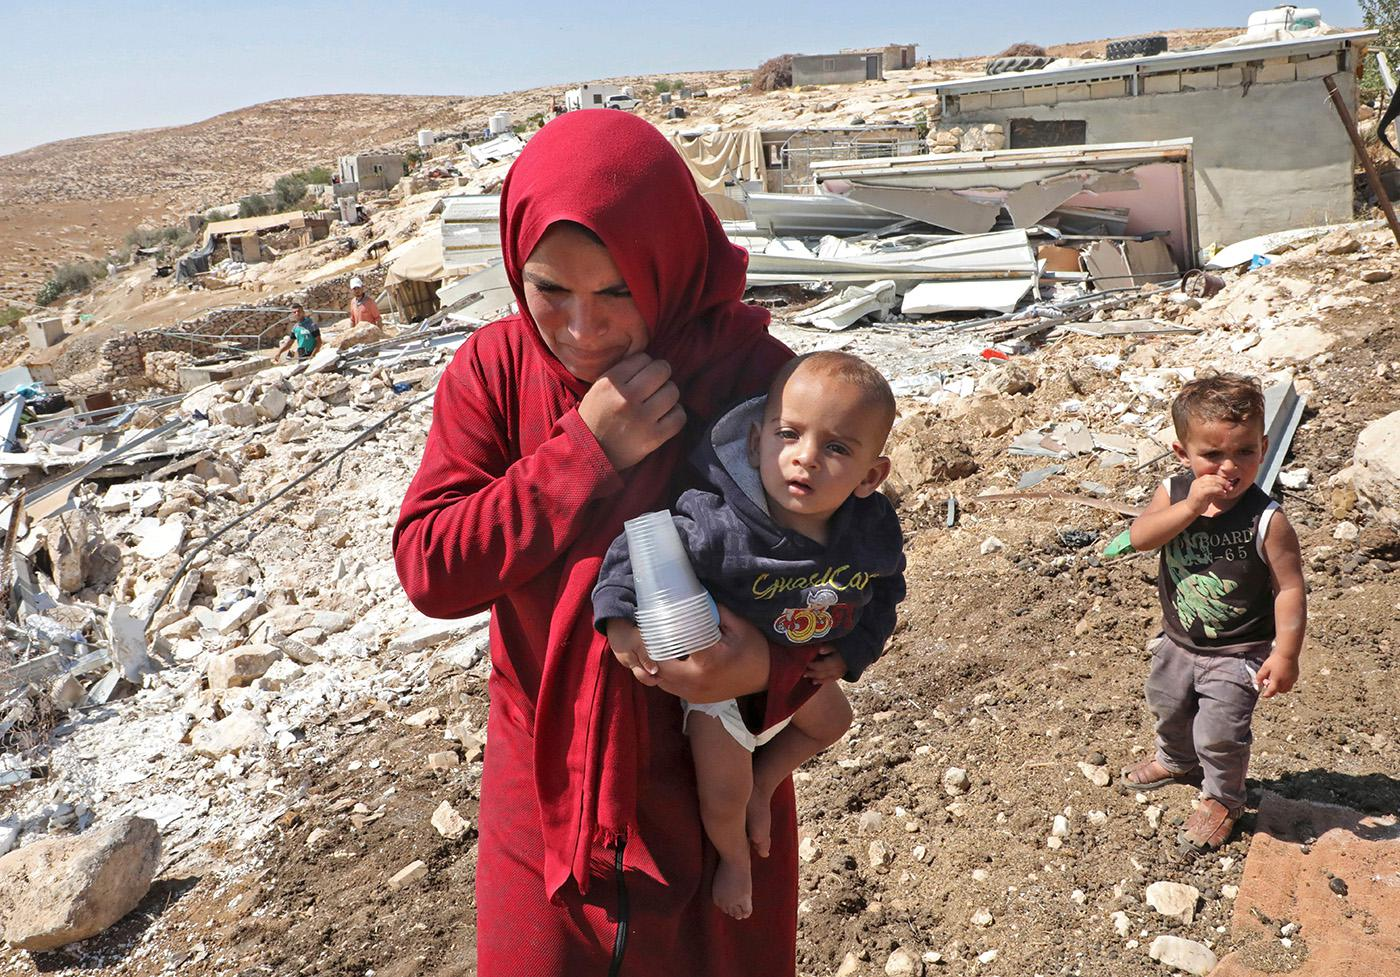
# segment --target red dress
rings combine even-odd
[[[653,128],[623,112],[577,112],[553,121],[533,139],[506,182],[502,206],[507,272],[525,308],[518,269],[555,216],[592,229],[608,247],[653,334],[649,352],[670,362],[688,414],[687,430],[620,477],[576,411],[587,386],[567,373],[547,350],[526,313],[484,327],[462,347],[440,382],[424,459],[405,497],[394,539],[395,558],[407,595],[428,616],[452,617],[492,609],[489,733],[480,807],[477,882],[478,971],[481,977],[628,974],[685,977],[790,977],[795,971],[796,895],[795,808],[790,782],[775,793],[772,855],[754,862],[754,915],[740,922],[714,908],[709,888],[716,858],[702,831],[692,767],[677,698],[632,680],[591,627],[591,591],[600,559],[626,518],[673,501],[690,440],[729,403],[759,393],[791,352],[766,334],[766,314],[740,304],[745,255],[730,246],[679,158]],[[806,662],[773,656],[766,713],[770,721],[790,713],[814,688],[800,676]],[[608,184],[576,179],[584,147],[613,146]]]

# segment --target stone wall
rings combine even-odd
[[[148,371],[147,356],[157,352],[176,352],[188,354],[189,361],[206,358],[225,348],[192,337],[202,335],[215,338],[228,333],[242,338],[229,341],[249,350],[266,349],[276,345],[290,326],[287,309],[298,301],[311,310],[347,310],[351,297],[349,280],[357,275],[365,282],[367,291],[373,296],[382,290],[386,272],[381,267],[320,281],[301,290],[281,294],[250,306],[214,310],[204,315],[167,327],[114,337],[103,343],[101,355],[106,371],[115,378],[143,376]],[[312,315],[322,321],[334,321],[342,315],[312,311]]]

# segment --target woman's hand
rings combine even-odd
[[[643,352],[624,358],[593,383],[578,405],[579,413],[617,472],[633,466],[683,429],[685,418],[678,389],[670,379],[671,369],[666,361],[652,358]]]
[[[631,671],[635,678],[644,685],[655,686],[661,681],[657,673],[659,666],[648,657],[640,632],[633,622],[620,618],[610,618],[607,623],[607,636],[612,651],[619,664]]]
[[[657,669],[656,680],[646,684],[659,684],[662,689],[689,701],[703,703],[720,701],[766,690],[769,671],[769,644],[757,627],[720,605],[721,639],[715,644],[684,659],[650,663]]]

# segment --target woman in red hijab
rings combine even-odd
[[[501,206],[504,265],[521,311],[479,330],[459,351],[440,382],[424,458],[405,498],[393,539],[396,564],[407,595],[428,616],[457,617],[491,608],[490,712],[479,818],[477,909],[478,972],[483,977],[626,975],[692,977],[790,977],[795,971],[796,892],[795,813],[790,783],[775,796],[772,854],[754,865],[754,913],[742,922],[722,915],[709,896],[715,857],[704,837],[677,695],[708,702],[767,689],[764,727],[789,714],[815,687],[801,678],[806,662],[769,652],[755,628],[724,612],[725,642],[705,654],[629,674],[592,627],[591,594],[601,558],[627,518],[670,505],[683,485],[683,460],[697,435],[732,402],[760,393],[791,352],[767,334],[768,313],[742,303],[747,255],[729,242],[681,159],[654,127],[626,113],[582,110],[552,121],[531,140],[506,179]]]

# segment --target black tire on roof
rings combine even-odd
[[[1107,60],[1117,60],[1151,56],[1168,51],[1168,39],[1160,34],[1147,36],[1111,41],[1107,44],[1106,55]]]
[[[991,75],[1010,72],[1033,70],[1045,67],[1056,58],[1045,56],[1018,56],[1014,57],[994,58],[986,63],[986,74]]]

